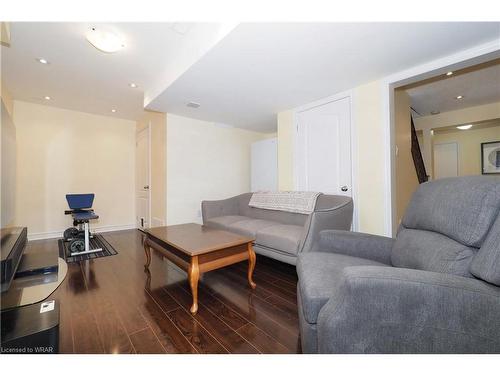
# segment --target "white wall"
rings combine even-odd
[[[19,101],[14,101],[14,120],[17,132],[17,177],[16,200],[16,225],[27,226],[31,238],[56,237],[72,223],[70,215],[63,215],[67,205],[64,194],[94,192],[96,196],[93,207],[100,218],[90,224],[96,229],[109,230],[134,227],[135,205],[134,181],[135,177],[135,135],[136,123],[131,121],[67,110]]]
[[[212,123],[179,116],[167,113],[167,225],[191,222],[201,222],[200,209],[202,200],[223,199],[250,191],[250,152],[252,142],[268,137],[267,135],[235,128],[229,128],[217,126]]]

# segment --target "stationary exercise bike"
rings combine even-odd
[[[91,220],[98,219],[99,217],[92,208],[95,194],[67,194],[66,197],[70,210],[65,211],[66,215],[71,214],[73,218],[73,227],[68,228],[64,231],[63,236],[65,241],[69,242],[70,256],[80,255],[98,252],[103,250],[102,248],[90,249],[90,238],[94,237],[90,234],[89,221]]]

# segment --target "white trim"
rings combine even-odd
[[[393,93],[395,88],[412,83],[441,74],[445,74],[447,71],[460,69],[494,59],[500,57],[500,46],[497,39],[484,44],[408,69],[383,78],[381,86],[382,94],[382,111],[384,131],[385,177],[385,208],[384,217],[385,231],[387,236],[392,236],[396,228],[393,227],[395,215],[395,206],[394,202],[395,197],[392,193],[395,189],[395,167],[393,147],[394,145]]]
[[[357,201],[358,191],[357,174],[358,170],[357,165],[357,130],[355,126],[354,115],[354,109],[355,105],[354,100],[353,90],[347,90],[315,101],[295,108],[292,111],[293,133],[293,186],[296,191],[298,188],[298,179],[297,177],[299,172],[298,167],[298,114],[304,111],[333,102],[343,99],[349,98],[350,108],[350,132],[351,154],[351,194],[354,204],[352,229],[356,232],[359,228],[359,214]]]
[[[38,240],[45,239],[62,238],[64,230],[58,230],[56,231],[43,232],[33,233],[28,233],[28,241]],[[112,225],[96,227],[92,228],[91,232],[96,233],[111,232],[125,230],[136,229],[136,224],[115,225]]]

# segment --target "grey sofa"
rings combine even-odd
[[[343,231],[325,231],[320,234],[319,244],[312,252],[300,254],[297,262],[299,319],[303,352],[311,353],[500,353],[500,177],[473,176],[438,180],[422,184],[414,194],[399,229],[396,239]]]
[[[202,202],[202,215],[204,225],[251,236],[256,239],[254,247],[255,252],[290,264],[296,264],[297,254],[309,251],[316,242],[320,231],[326,229],[338,229],[349,230],[351,226],[353,206],[352,199],[346,196],[328,195],[323,194],[318,197],[314,211],[310,215],[280,211],[255,208],[248,206],[252,193],[246,193],[228,199]]]

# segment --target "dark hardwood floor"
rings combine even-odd
[[[205,274],[200,279],[198,313],[193,317],[189,312],[191,297],[186,273],[154,251],[149,274],[144,271],[144,255],[141,232],[135,230],[105,233],[105,238],[117,249],[118,255],[68,265],[68,275],[62,284],[49,299],[60,300],[61,315],[60,330],[60,352],[65,353],[300,353],[296,293],[297,278],[294,267],[258,255],[254,276],[258,288],[251,290],[246,279],[247,261]],[[42,247],[57,247],[57,240],[32,241],[27,245],[30,252]]]

